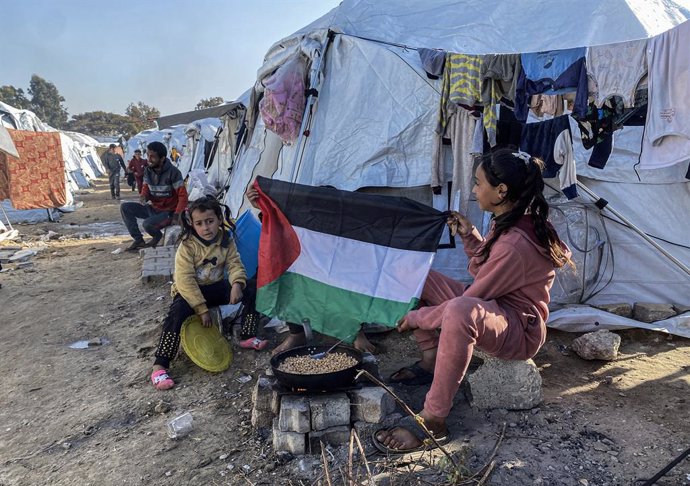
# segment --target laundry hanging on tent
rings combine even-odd
[[[484,107],[483,116],[483,125],[486,131],[489,143],[492,147],[496,145],[496,106],[503,98],[512,102],[515,98],[518,75],[521,64],[519,55],[484,55],[481,70],[482,87],[481,89],[482,103]]]
[[[37,132],[13,130],[8,130],[20,157],[4,156],[4,169],[0,167],[0,172],[6,171],[8,187],[1,192],[8,192],[14,208],[18,210],[52,208],[60,207],[66,204],[67,200],[65,181],[65,169],[60,140],[60,132]]]
[[[282,64],[275,73],[264,81],[265,91],[263,99],[259,102],[259,110],[267,128],[277,134],[284,142],[294,142],[299,136],[304,110],[306,105],[305,88],[307,67],[305,62],[301,56],[296,56]]]
[[[435,49],[419,48],[417,52],[419,54],[422,66],[427,74],[427,77],[431,79],[439,79],[443,74],[445,64],[446,52],[444,51]]]
[[[544,163],[543,178],[559,177],[560,189],[567,198],[571,199],[578,196],[575,162],[573,154],[572,139],[568,115],[564,115],[544,122],[525,124],[522,129],[520,149],[535,157],[540,158]]]
[[[588,107],[587,113],[584,118],[576,119],[581,135],[582,143],[585,149],[593,149],[587,165],[603,170],[612,151],[613,145],[613,132],[623,127],[617,124],[616,120],[620,118],[625,110],[624,102],[621,97],[616,96],[607,99],[602,107],[598,108],[593,101]]]
[[[450,53],[446,55],[441,96],[440,118],[438,130],[442,135],[450,117],[458,105],[464,105],[471,108],[481,102],[481,75],[482,57],[462,54]]]
[[[564,97],[561,95],[551,95],[539,94],[531,97],[529,109],[537,117],[541,119],[547,117],[547,119],[563,115],[564,113]]]
[[[474,159],[473,149],[476,125],[482,126],[469,110],[459,109],[450,118],[446,127],[445,135],[450,139],[453,159],[452,180],[452,189],[454,193],[460,190],[460,212],[467,213],[470,195],[472,187]],[[435,151],[432,161],[432,187],[439,188],[445,184],[445,176],[446,172],[444,164],[443,149],[440,135],[436,134]]]
[[[586,50],[582,48],[549,51],[521,55],[521,70],[518,76],[515,103],[515,115],[518,120],[523,121],[527,119],[530,96],[538,94],[561,94],[573,91],[577,92],[572,112],[576,118],[586,115],[588,100],[588,85],[585,58]]]
[[[590,90],[590,95],[594,97],[595,106],[601,108],[606,100],[613,96],[619,96],[623,101],[625,107],[630,108],[634,106],[636,92],[639,84],[647,72],[647,39],[592,47],[587,49],[586,62],[588,76],[593,82],[593,90]]]
[[[687,22],[648,41],[648,84],[649,96],[645,136],[646,141],[654,146],[663,145],[671,138],[678,139],[673,142],[683,147],[671,161],[667,163],[647,157],[641,160],[641,168],[660,168],[686,159],[690,148],[690,100],[688,96],[688,86],[690,86],[690,56],[686,53],[690,42],[690,22]]]

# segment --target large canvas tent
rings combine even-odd
[[[422,4],[412,0],[346,0],[326,15],[272,46],[258,72],[247,114],[249,137],[235,165],[225,201],[236,215],[248,206],[242,195],[251,181],[259,175],[313,185],[328,185],[343,189],[402,193],[438,207],[453,205],[457,192],[432,197],[430,161],[438,116],[441,82],[427,78],[416,50],[423,47],[476,55],[520,53],[603,45],[657,36],[686,22],[690,16],[690,1],[585,1],[573,3],[560,0],[549,2],[509,1],[485,2],[434,0]],[[613,153],[605,170],[586,167],[587,155],[578,140],[574,142],[579,180],[626,215],[625,221],[599,211],[585,195],[569,203],[557,194],[549,194],[554,205],[554,221],[574,246],[581,247],[578,277],[562,277],[554,290],[555,301],[565,303],[584,302],[595,304],[625,302],[689,303],[690,277],[629,228],[631,223],[653,237],[655,242],[680,262],[690,263],[690,226],[684,223],[682,208],[690,204],[690,184],[685,178],[689,160],[661,169],[637,171],[632,160],[640,151],[641,131],[627,126],[616,135]],[[309,134],[288,145],[267,128],[256,107],[267,78],[298,52],[308,60],[310,86],[319,94],[308,99],[302,128]],[[462,252],[440,252],[435,265],[458,278],[465,278]],[[690,318],[657,326],[690,335]],[[482,223],[482,216],[472,204],[469,209],[476,223]]]

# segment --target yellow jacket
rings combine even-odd
[[[224,230],[223,235],[214,243],[206,244],[193,234],[181,242],[176,253],[175,261],[174,282],[170,292],[173,297],[179,293],[194,310],[196,314],[200,315],[208,311],[208,307],[199,287],[219,282],[225,278],[229,280],[230,284],[240,283],[244,289],[246,282],[246,274],[234,242]]]

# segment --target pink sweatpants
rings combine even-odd
[[[490,355],[498,358],[524,360],[535,355],[544,341],[546,330],[544,325],[525,325],[514,310],[502,307],[494,300],[486,301],[477,298],[462,296],[466,286],[432,270],[423,288],[422,299],[428,306],[408,313],[406,320],[418,328],[413,332],[422,351],[438,348],[433,382],[425,400],[424,409],[435,416],[448,417],[456,393],[469,365],[475,345]]]

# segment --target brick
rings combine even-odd
[[[478,369],[467,377],[471,396],[472,405],[482,409],[492,409],[501,408],[511,410],[521,410],[533,408],[542,401],[542,381],[538,369],[532,360],[521,361],[517,360],[503,360],[487,357]]]
[[[252,426],[256,429],[264,427],[270,427],[274,419],[274,414],[269,410],[260,410],[256,408],[252,409],[251,422]]]
[[[284,395],[281,400],[278,426],[281,431],[297,432],[302,433],[310,432],[310,407],[308,397],[298,396]]]
[[[258,410],[271,411],[271,401],[273,393],[272,386],[274,385],[275,381],[265,376],[260,376],[257,381],[253,389],[252,396],[253,407]]]
[[[676,313],[671,304],[635,303],[633,311],[634,319],[642,322],[649,323],[669,318],[675,316]]]
[[[353,421],[363,421],[371,423],[380,423],[389,414],[395,409],[395,402],[392,396],[386,392],[383,388],[377,387],[365,387],[349,393],[351,404],[351,417]]]
[[[350,427],[346,425],[342,425],[318,431],[311,431],[308,435],[309,454],[319,454],[321,451],[321,442],[325,445],[330,445],[335,447],[349,443],[350,437]]]
[[[278,426],[278,419],[274,419],[273,422],[272,436],[273,442],[273,448],[275,452],[284,451],[289,452],[294,455],[304,455],[306,448],[306,434],[281,431]]]
[[[311,411],[311,428],[316,431],[342,425],[349,425],[350,421],[350,401],[348,396],[344,393],[337,393],[335,394],[330,394],[315,396],[309,399]]]

